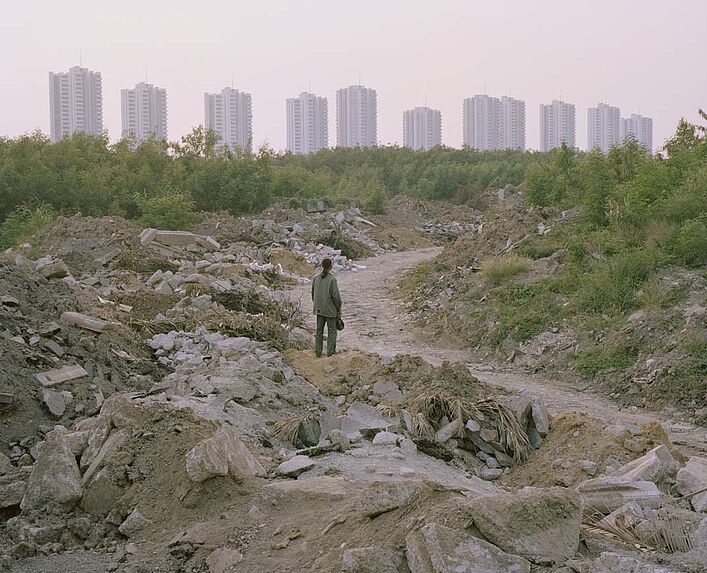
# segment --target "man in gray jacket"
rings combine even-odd
[[[321,356],[323,349],[323,337],[325,323],[327,327],[327,357],[336,353],[337,319],[341,313],[341,300],[336,279],[331,273],[332,265],[331,259],[327,258],[322,261],[322,272],[315,276],[312,283],[312,297],[314,313],[317,319],[315,342],[315,353],[317,357]]]

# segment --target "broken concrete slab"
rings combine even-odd
[[[655,483],[647,481],[630,481],[620,477],[609,476],[587,480],[579,484],[576,489],[581,495],[583,504],[603,513],[607,514],[632,501],[636,502],[643,508],[659,508],[662,503],[661,493]]]
[[[21,503],[22,510],[36,509],[51,503],[57,503],[69,506],[73,505],[80,500],[83,492],[79,470],[76,460],[64,436],[65,430],[60,427],[49,432],[45,435],[45,443],[32,469],[25,495]]]
[[[302,473],[316,466],[318,462],[305,455],[295,455],[295,456],[279,465],[276,470],[276,474],[288,477],[296,477]]]
[[[678,468],[678,463],[665,445],[659,445],[642,456],[624,465],[614,472],[611,476],[620,477],[632,481],[651,481],[657,484],[663,482],[666,478],[674,476]]]
[[[127,537],[133,537],[145,528],[151,525],[152,521],[142,515],[138,508],[134,508],[133,510],[118,528],[121,534]]]
[[[342,556],[342,573],[409,573],[403,554],[395,550],[377,547],[364,547],[345,550]]]
[[[264,477],[267,473],[260,463],[236,436],[232,429],[222,425],[213,436],[196,445],[186,456],[186,468],[188,476],[192,481],[200,482],[213,477],[230,475],[235,478],[258,476]]]
[[[644,518],[644,514],[643,510],[639,504],[635,502],[630,502],[623,505],[603,518],[599,523],[614,530],[619,529],[632,528]]]
[[[354,402],[348,409],[341,422],[341,430],[347,434],[352,434],[359,432],[387,430],[391,426],[391,422],[384,419],[376,408],[360,402]]]
[[[52,340],[44,340],[44,346],[54,354],[61,359],[65,354],[65,350],[56,342]]]
[[[46,388],[42,390],[42,402],[44,403],[51,414],[58,418],[62,417],[66,409],[67,401],[63,392],[56,391]]]
[[[92,317],[78,312],[67,312],[69,311],[61,313],[60,320],[70,323],[82,328],[98,333],[100,333],[106,330],[113,329],[120,325],[116,323]]]
[[[39,332],[43,336],[51,336],[55,334],[61,330],[61,326],[55,321],[51,321],[42,325]]]
[[[435,435],[435,441],[439,443],[444,443],[448,441],[460,432],[463,426],[462,418],[456,418],[438,430]]]
[[[60,279],[69,276],[70,272],[66,264],[62,260],[58,259],[56,260],[45,260],[38,262],[36,270],[41,276],[47,279]]]
[[[552,488],[525,488],[515,493],[505,493],[479,497],[469,502],[468,509],[475,525],[485,538],[507,552],[522,556],[536,563],[560,563],[574,556],[578,548],[581,518],[581,498],[577,492],[559,487]]]
[[[692,495],[690,500],[695,511],[703,512],[707,511],[707,491],[696,495],[692,494],[707,488],[707,458],[692,456],[684,467],[677,472],[677,487],[679,492],[684,496]]]
[[[430,522],[419,530],[408,534],[406,538],[406,549],[407,563],[411,573],[451,573],[455,572],[472,573],[530,573],[530,563],[522,557],[508,554],[490,543],[474,537],[467,533]]]
[[[214,550],[208,555],[205,561],[209,569],[209,573],[226,573],[232,570],[233,566],[240,562],[243,558],[242,554],[238,550],[224,547],[223,547]]]
[[[66,382],[88,376],[88,372],[80,365],[70,365],[60,368],[54,369],[44,372],[35,374],[35,378],[45,387],[51,387]]]
[[[111,433],[102,445],[98,453],[93,460],[90,465],[83,474],[82,482],[84,485],[88,484],[95,474],[102,468],[104,463],[120,450],[127,440],[128,436],[128,432],[124,430],[118,430]]]

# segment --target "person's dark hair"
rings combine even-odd
[[[324,258],[322,262],[322,274],[326,275],[327,274],[331,271],[332,267],[333,264],[331,259],[329,258]]]

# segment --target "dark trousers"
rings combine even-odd
[[[316,356],[321,356],[323,349],[324,326],[327,325],[327,356],[330,356],[336,352],[336,340],[337,336],[336,319],[335,317],[328,317],[317,315],[317,320],[315,340],[315,352]]]

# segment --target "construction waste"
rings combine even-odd
[[[657,446],[623,466],[586,465],[587,478],[571,486],[511,487],[509,482],[553,441],[554,422],[540,399],[528,393],[509,394],[481,383],[463,365],[432,366],[412,356],[383,357],[347,351],[329,359],[314,360],[301,312],[281,291],[310,278],[323,257],[333,257],[337,273],[362,270],[343,251],[364,244],[373,254],[385,248],[362,230],[378,226],[353,209],[333,214],[344,248],[308,241],[306,234],[321,235],[325,213],[302,214],[300,228],[270,220],[242,220],[237,223],[256,239],[244,240],[233,227],[217,234],[138,229],[123,221],[77,217],[58,221],[31,245],[0,255],[0,571],[230,572],[322,571],[439,573],[448,572],[697,572],[707,561],[707,459],[695,456],[685,460],[670,444]]]

